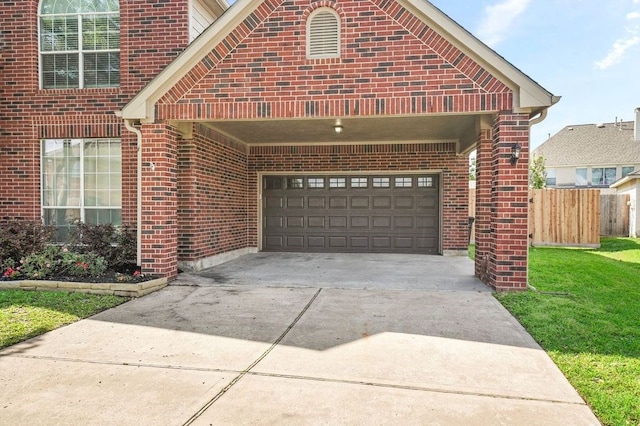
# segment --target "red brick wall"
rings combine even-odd
[[[394,2],[386,0],[362,1],[310,1],[297,0],[284,3],[267,0],[248,18],[159,101],[158,116],[164,119],[301,117],[306,116],[346,116],[476,111],[511,109],[512,96],[510,90],[479,66]],[[306,55],[306,18],[317,6],[332,4],[340,14],[342,27],[342,50],[340,59],[307,60]]]
[[[0,85],[0,206],[0,217],[21,217],[35,219],[40,217],[40,138],[49,137],[69,138],[74,137],[123,137],[123,160],[128,166],[123,174],[124,193],[123,212],[126,222],[135,219],[135,193],[130,193],[135,187],[136,148],[132,144],[132,138],[115,117],[114,112],[120,109],[188,44],[188,0],[161,2],[154,0],[121,1],[121,87],[105,89],[40,90],[38,68],[38,0],[0,1],[0,71],[2,78]]]
[[[498,290],[525,290],[527,285],[528,236],[528,175],[529,153],[529,115],[502,112],[496,116],[493,133],[493,159],[494,171],[491,185],[491,231],[489,265],[491,284]],[[511,164],[512,147],[518,143],[522,149],[522,153],[516,165]]]
[[[248,247],[247,216],[247,158],[246,147],[233,143],[226,138],[202,126],[196,126],[193,140],[180,140],[178,150],[178,256],[180,261],[193,261],[229,251]]]
[[[258,190],[257,174],[264,171],[285,173],[299,171],[312,172],[397,171],[442,170],[443,202],[442,206],[443,250],[466,250],[468,243],[468,157],[455,155],[455,143],[417,144],[406,144],[353,145],[323,146],[255,146],[250,148],[249,165],[249,214],[250,246],[257,246]]]
[[[142,125],[142,132],[144,143],[143,147],[142,196],[142,272],[165,276],[172,279],[177,275],[177,166],[178,132],[169,125],[162,124]]]

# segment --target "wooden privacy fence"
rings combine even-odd
[[[532,245],[537,246],[546,245],[600,247],[600,221],[601,217],[600,190],[596,189],[564,189],[560,190],[548,189],[531,189],[530,194],[529,229]]]
[[[629,206],[630,196],[627,194],[606,194],[601,196],[601,206],[600,233],[602,236],[617,237],[629,237],[630,211]]]

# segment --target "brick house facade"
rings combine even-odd
[[[175,278],[179,266],[198,269],[244,253],[269,249],[272,240],[287,250],[378,251],[464,253],[468,242],[468,153],[477,147],[476,274],[493,289],[525,289],[527,278],[527,210],[529,125],[558,100],[424,0],[316,1],[288,0],[238,1],[193,41],[193,11],[188,0],[160,3],[149,0],[120,1],[120,82],[117,88],[41,89],[38,35],[38,0],[3,3],[2,76],[0,122],[2,161],[0,168],[0,217],[40,218],[43,214],[42,141],[73,138],[118,138],[121,142],[121,221],[139,225],[139,258],[143,271]],[[314,31],[336,43],[336,49],[314,54]],[[200,1],[216,17],[224,6],[221,2]],[[514,145],[521,146],[521,156],[515,164],[511,160]],[[320,223],[320,230],[294,230]],[[429,226],[429,236],[416,235]],[[335,202],[338,214],[327,213]],[[419,206],[428,197],[430,205]],[[396,210],[410,205],[413,210]]]

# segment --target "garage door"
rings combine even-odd
[[[263,181],[263,251],[336,252],[426,253],[436,255],[439,251],[439,175],[303,176],[264,176]]]

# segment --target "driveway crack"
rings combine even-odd
[[[221,390],[195,413],[195,414],[184,423],[184,426],[191,425],[196,420],[208,409],[246,375],[259,363],[274,350],[293,328],[309,309],[321,292],[323,288],[317,289],[317,291],[298,315],[293,321],[268,349],[264,352],[245,369],[242,371],[235,377]]]

